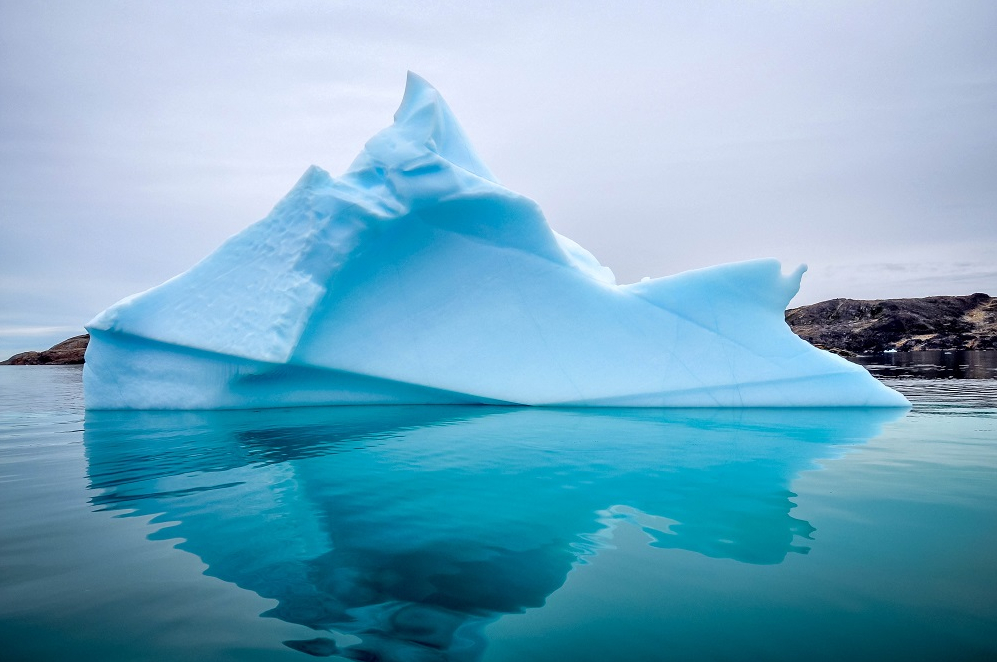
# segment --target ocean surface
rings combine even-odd
[[[997,351],[933,350],[924,351],[897,352],[857,356],[849,360],[864,366],[874,375],[880,378],[915,377],[934,379],[997,379]]]
[[[955,358],[930,376],[987,378],[924,379],[929,358],[883,356],[867,364],[912,400],[913,410],[573,410],[500,407],[342,407],[229,412],[83,412],[80,367],[0,367],[0,660],[306,660],[315,657],[371,661],[696,660],[997,660],[997,378],[968,367],[990,356]]]

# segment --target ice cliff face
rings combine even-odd
[[[190,270],[157,287],[117,303],[93,319],[83,378],[88,409],[195,409],[327,404],[466,403],[584,406],[905,406],[906,399],[871,378],[863,369],[804,343],[787,328],[782,313],[799,286],[803,267],[785,277],[774,259],[719,266],[630,285],[617,285],[611,272],[579,245],[551,231],[536,203],[501,186],[478,157],[439,92],[411,73],[394,125],[375,135],[342,178],[313,166],[269,215],[232,238]]]

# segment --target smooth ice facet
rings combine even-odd
[[[784,276],[777,260],[757,260],[703,269],[629,285],[617,285],[613,273],[581,246],[551,230],[535,202],[501,186],[478,156],[438,91],[411,73],[394,124],[375,136],[341,178],[312,166],[267,217],[232,238],[190,270],[150,290],[117,303],[92,320],[84,373],[86,404],[89,409],[195,409],[334,404],[411,404],[470,403],[585,406],[907,406],[905,398],[872,378],[863,368],[813,347],[793,334],[784,321],[784,308],[797,291],[804,267]]]

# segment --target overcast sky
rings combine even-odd
[[[0,0],[0,358],[76,335],[93,315],[126,295],[149,288],[188,268],[229,236],[264,216],[312,163],[341,174],[371,135],[391,122],[409,68],[431,81],[446,98],[482,156],[503,184],[540,202],[552,227],[586,246],[624,282],[759,256],[780,258],[786,271],[803,261],[811,267],[794,305],[836,297],[875,298],[987,292],[997,296],[997,1],[591,2],[181,2]]]

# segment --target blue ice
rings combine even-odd
[[[191,269],[154,288],[119,301],[92,320],[83,378],[88,409],[214,409],[336,404],[508,404],[562,406],[717,407],[908,406],[906,398],[873,379],[863,368],[812,346],[794,335],[784,321],[784,309],[798,290],[804,266],[784,276],[777,260],[763,259],[712,267],[624,285],[586,249],[550,229],[537,203],[502,186],[480,159],[439,92],[411,72],[394,124],[373,137],[345,174],[337,179],[313,165],[268,216],[233,237]]]

